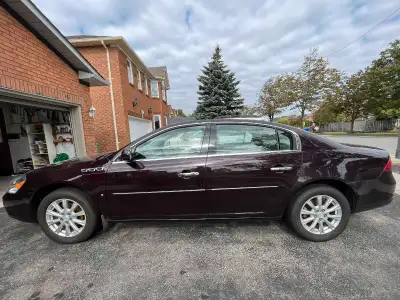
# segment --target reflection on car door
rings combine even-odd
[[[206,167],[207,171],[206,180],[206,196],[210,204],[210,214],[243,216],[243,214],[278,217],[282,214],[285,206],[291,195],[291,191],[298,179],[298,173],[302,160],[302,153],[296,149],[295,140],[291,133],[279,131],[269,127],[252,125],[222,124],[212,124],[208,159]],[[278,137],[281,136],[282,143]],[[288,141],[290,137],[290,145]]]
[[[171,218],[184,216],[188,217],[208,213],[202,202],[204,195],[204,181],[206,157],[209,138],[209,125],[199,125],[178,128],[162,132],[146,141],[140,142],[136,149],[137,160],[133,162],[121,161],[112,163],[107,173],[107,180],[106,184],[107,196],[112,213],[111,219],[133,218]],[[185,140],[183,144],[177,137],[183,137],[182,133],[187,133],[186,136],[192,136],[188,133],[197,133],[193,140]],[[201,139],[197,138],[201,132]]]

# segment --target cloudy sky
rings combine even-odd
[[[400,7],[400,2],[392,0],[325,0],[231,0],[227,1],[207,0],[81,0],[77,1],[65,0],[34,0],[34,2],[61,31],[65,35],[87,34],[123,36],[148,66],[166,65],[170,76],[171,89],[168,93],[168,101],[176,108],[181,108],[189,114],[196,106],[198,84],[197,79],[202,67],[209,61],[216,43],[221,46],[225,63],[236,73],[237,78],[241,80],[240,89],[247,105],[255,102],[257,93],[268,77],[296,70],[299,66],[304,55],[313,47],[319,47],[321,54],[329,58],[330,65],[350,73],[367,66],[394,38],[399,38],[400,28],[400,10],[368,35],[344,50],[332,55],[331,54],[359,37]]]

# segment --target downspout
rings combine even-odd
[[[107,58],[108,75],[110,84],[110,95],[112,110],[113,121],[115,136],[116,145],[116,149],[119,150],[119,143],[117,126],[116,119],[115,107],[114,96],[112,81],[112,77],[110,61],[110,56],[108,47],[105,44],[103,40],[101,40],[101,43],[106,50]]]

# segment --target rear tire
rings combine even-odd
[[[348,223],[350,215],[350,206],[346,197],[339,190],[327,185],[315,185],[309,187],[297,194],[289,206],[286,215],[286,219],[293,231],[304,239],[311,241],[318,242],[327,241],[335,238],[343,232]]]
[[[71,188],[61,188],[47,195],[41,202],[38,208],[37,214],[38,222],[45,234],[51,239],[59,243],[71,244],[83,242],[92,236],[98,227],[100,222],[100,216],[98,210],[87,195],[77,189]]]

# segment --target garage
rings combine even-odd
[[[84,154],[84,147],[80,113],[79,107],[64,104],[58,105],[54,103],[47,103],[42,101],[40,104],[31,100],[27,101],[20,98],[16,98],[5,96],[0,94],[0,153],[1,157],[0,172],[0,185],[7,187],[12,175],[21,174],[25,173],[34,169],[38,169],[50,164],[57,163],[80,156]]]
[[[129,116],[128,118],[129,124],[130,136],[130,140],[133,141],[142,136],[152,131],[152,122],[149,120],[137,118]]]

